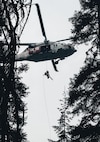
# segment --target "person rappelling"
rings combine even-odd
[[[49,73],[48,69],[44,74],[46,77],[47,75],[47,79],[49,79],[49,77],[52,81],[53,80]]]

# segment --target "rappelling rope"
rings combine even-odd
[[[51,139],[51,128],[49,116],[47,104],[46,95],[45,85],[44,76],[43,79],[43,95],[45,107],[47,118],[49,131],[49,136]]]

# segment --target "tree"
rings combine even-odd
[[[0,140],[3,142],[18,142],[25,141],[25,135],[22,130],[22,126],[24,125],[24,121],[25,104],[22,99],[27,93],[27,87],[21,82],[21,78],[18,75],[18,70],[16,67],[15,62],[15,58],[17,41],[19,41],[22,32],[25,24],[21,27],[24,22],[25,16],[25,10],[27,6],[29,7],[29,11],[26,20],[26,22],[29,15],[29,14],[31,6],[32,0],[28,0],[26,4],[25,1],[21,0],[8,0],[10,1],[4,0],[0,0],[0,47],[0,95]],[[25,69],[23,68],[22,70],[20,66],[20,71]],[[18,31],[19,27],[21,32]]]
[[[100,2],[97,0],[80,0],[81,7],[80,11],[75,13],[74,17],[69,20],[71,20],[74,27],[72,31],[73,35],[72,40],[74,45],[75,44],[83,44],[89,42],[91,43],[91,47],[87,52],[87,54],[85,62],[85,66],[81,69],[79,74],[74,77],[71,81],[69,89],[69,95],[68,104],[73,107],[73,116],[76,114],[82,113],[83,115],[82,119],[79,125],[77,126],[73,126],[73,128],[70,132],[72,139],[73,142],[77,142],[75,141],[81,142],[85,141],[86,142],[99,141],[100,139],[100,89]]]
[[[77,136],[78,139],[83,139],[84,142],[86,140],[84,139],[88,137],[92,138],[90,140],[94,139],[94,137],[98,139],[95,140],[98,141],[99,132],[100,122],[100,108],[99,110],[100,105],[100,101],[99,97],[100,93],[100,67],[98,63],[94,65],[89,64],[82,68],[80,73],[71,81],[69,95],[70,96],[68,102],[69,100],[69,105],[73,106],[73,115],[77,114],[82,113],[83,115],[81,122],[78,127],[75,127],[75,128],[71,133],[74,138]],[[93,132],[89,133],[86,132],[90,129]]]
[[[68,131],[70,128],[69,121],[70,121],[68,116],[66,115],[70,112],[67,110],[68,105],[67,107],[67,100],[68,98],[66,96],[66,92],[64,92],[64,95],[62,96],[64,96],[62,100],[60,100],[61,102],[61,108],[58,108],[58,109],[60,112],[60,119],[58,119],[58,126],[53,126],[53,127],[57,134],[58,138],[58,139],[59,140],[55,141],[49,139],[50,142],[70,142],[70,137],[68,133]]]

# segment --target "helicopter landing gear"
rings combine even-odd
[[[55,64],[58,64],[60,60],[61,59],[59,59],[55,61]]]

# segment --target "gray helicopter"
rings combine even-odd
[[[64,59],[64,58],[69,56],[76,52],[76,49],[69,44],[61,43],[63,42],[60,42],[64,40],[55,41],[57,42],[52,42],[48,40],[47,39],[45,30],[42,18],[40,9],[39,4],[36,3],[35,5],[36,5],[38,15],[41,28],[42,32],[42,36],[43,35],[45,39],[44,42],[38,43],[32,43],[28,44],[26,43],[27,44],[22,43],[24,44],[18,44],[21,45],[29,46],[21,53],[16,55],[15,58],[16,61],[24,61],[24,60],[37,62],[51,60],[55,71],[58,71],[56,65],[59,61]]]
[[[27,44],[20,44],[23,45],[28,45],[28,48],[27,48],[21,53],[17,55],[16,56],[15,60],[18,61],[24,61],[24,60],[37,62],[51,60],[54,68],[56,72],[57,70],[58,72],[56,65],[61,60],[62,60],[76,52],[76,49],[69,44],[66,44],[59,41],[63,41],[61,40],[54,42],[50,42],[52,41],[47,40],[46,34],[43,22],[40,10],[39,4],[35,4],[37,8],[37,11],[39,19],[42,32],[43,35],[45,39],[44,42],[39,43]]]

